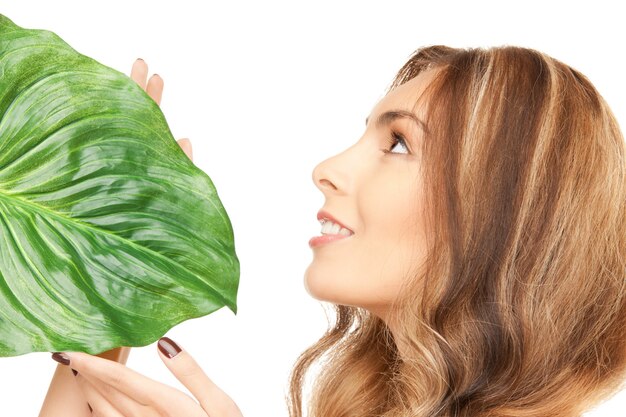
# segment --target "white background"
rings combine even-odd
[[[612,107],[622,126],[626,125],[625,63],[622,39],[626,38],[622,16],[612,3],[526,2],[510,5],[505,2],[358,2],[343,5],[336,1],[294,2],[260,1],[198,2],[112,1],[104,2],[1,0],[0,11],[21,27],[52,30],[78,51],[128,75],[135,58],[142,57],[166,82],[161,106],[175,138],[190,137],[196,164],[211,176],[233,224],[241,271],[237,317],[224,308],[209,316],[184,322],[166,333],[194,356],[210,377],[237,401],[245,416],[287,416],[284,398],[289,370],[300,352],[320,338],[328,324],[322,304],[309,296],[303,285],[303,272],[313,257],[307,241],[321,229],[315,215],[325,202],[310,178],[315,164],[351,145],[363,133],[364,121],[399,68],[416,48],[436,43],[462,47],[512,44],[540,49],[587,74]],[[47,353],[42,352],[0,359],[0,416],[36,416],[56,365]],[[128,366],[154,379],[184,389],[159,360],[155,344],[131,350]],[[592,412],[588,416],[625,416],[626,390]]]

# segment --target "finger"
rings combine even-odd
[[[193,155],[192,146],[190,140],[187,138],[182,138],[177,141],[177,142],[182,149],[189,158],[189,159],[193,161]]]
[[[124,393],[135,400],[142,404],[150,405],[154,403],[153,399],[161,399],[167,396],[168,386],[153,380],[117,362],[80,352],[63,352],[70,360],[70,366],[84,376],[92,380],[97,379]]]
[[[241,416],[241,412],[232,399],[209,378],[202,369],[191,356],[190,354],[183,350],[174,342],[170,338],[162,337],[157,344],[160,356],[162,360],[168,368],[175,376],[192,394],[200,403],[202,407],[210,416],[231,417]]]
[[[97,415],[105,417],[124,417],[124,415],[118,410],[85,378],[81,378],[80,374],[76,376],[77,382],[87,401],[92,409],[92,415]]]
[[[200,407],[195,399],[189,395],[180,391],[171,388],[172,392],[167,397],[163,397],[163,404],[153,405],[145,405],[138,402],[112,387],[97,379],[83,376],[79,373],[76,377],[79,384],[93,391],[92,395],[95,397],[100,396],[116,410],[124,416],[161,417],[164,415],[179,415],[189,417],[207,417],[207,415]],[[94,412],[98,411],[94,406]]]
[[[147,84],[146,91],[151,98],[159,105],[160,105],[164,83],[162,78],[157,74],[153,74],[150,78]]]
[[[130,78],[139,84],[142,89],[146,90],[146,82],[148,70],[148,67],[144,60],[138,58],[134,63],[132,67]]]
[[[78,373],[76,379],[79,385],[85,386],[85,389],[91,391],[91,395],[102,397],[120,413],[124,416],[132,416],[137,415],[146,416],[150,415],[147,406],[136,401],[125,394],[95,378]],[[95,410],[97,408],[92,406]]]

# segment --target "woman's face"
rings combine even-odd
[[[424,120],[425,110],[423,102],[417,103],[419,97],[434,75],[434,70],[428,70],[390,92],[375,106],[368,118],[365,133],[354,145],[317,165],[313,172],[313,181],[326,198],[320,217],[332,217],[352,232],[349,236],[342,235],[310,239],[314,258],[305,272],[305,288],[314,298],[332,303],[362,307],[383,318],[387,309],[397,294],[403,279],[424,258],[426,247],[422,214],[422,180],[420,171],[421,163],[419,149],[424,133],[417,120]],[[337,228],[322,233],[337,234]],[[396,138],[398,134],[405,142]]]

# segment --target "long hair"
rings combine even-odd
[[[425,211],[416,215],[426,218],[428,251],[422,269],[406,279],[386,322],[362,308],[334,304],[336,321],[320,339],[299,356],[291,372],[286,399],[291,417],[302,417],[306,375],[315,362],[321,364],[306,411],[309,417],[487,417],[576,417],[623,388],[626,371],[626,145],[612,112],[588,79],[576,70],[540,52],[518,47],[459,49],[437,46],[418,49],[393,79],[389,92],[427,69],[437,72],[426,93],[428,133],[421,148]],[[393,321],[393,336],[387,324]]]

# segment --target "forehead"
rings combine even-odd
[[[373,109],[371,115],[375,117],[379,114],[391,109],[400,109],[413,112],[419,117],[424,115],[425,109],[425,105],[424,100],[420,100],[425,90],[437,74],[437,70],[431,69],[422,72],[412,79],[397,87],[380,100]]]

